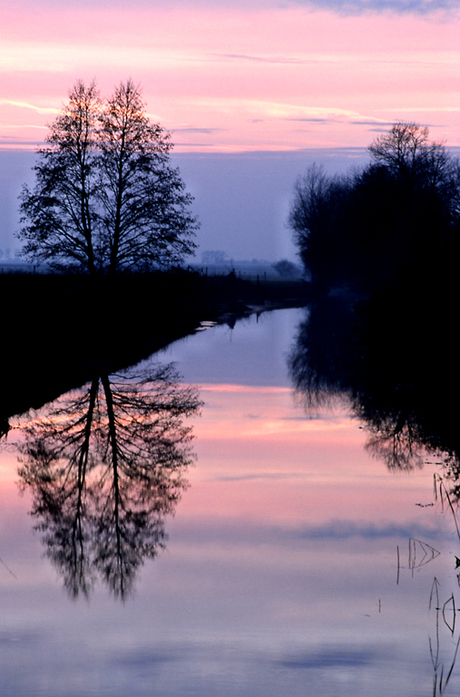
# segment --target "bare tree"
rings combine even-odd
[[[399,122],[394,125],[389,132],[376,138],[368,148],[374,163],[384,166],[392,175],[406,182],[431,185],[435,187],[445,183],[446,175],[450,175],[453,161],[447,153],[442,143],[429,140],[429,128],[410,122]]]
[[[57,266],[68,263],[83,267],[92,274],[96,272],[97,259],[94,247],[97,237],[96,187],[97,130],[101,102],[95,83],[86,86],[79,80],[69,94],[69,102],[51,126],[46,146],[38,151],[39,161],[35,167],[36,183],[33,192],[25,185],[21,197],[22,222],[26,223],[18,237],[26,242],[23,252],[25,256],[37,261],[44,261]]]
[[[149,124],[139,90],[131,80],[120,85],[106,104],[101,115],[100,148],[101,152],[99,197],[101,205],[102,235],[107,253],[110,273],[116,272],[120,268],[143,268],[152,264],[164,266],[178,263],[194,249],[189,235],[197,224],[188,209],[192,199],[185,191],[178,170],[171,168],[168,155],[171,148],[170,137],[158,124]]]
[[[338,232],[342,229],[343,212],[352,184],[351,178],[327,175],[322,167],[314,164],[309,167],[304,175],[298,177],[294,189],[294,196],[288,220],[301,261],[315,283],[327,285],[334,276],[339,262],[343,259]]]
[[[299,268],[295,263],[286,259],[283,259],[279,261],[272,264],[272,268],[283,278],[290,278],[302,275]]]
[[[87,86],[80,80],[71,91],[69,103],[51,126],[46,148],[39,150],[39,162],[35,168],[36,182],[33,191],[24,186],[21,198],[22,228],[18,236],[26,243],[22,254],[35,261],[46,262],[57,269],[73,265],[92,274],[103,273],[113,274],[121,270],[162,268],[181,263],[185,256],[193,253],[195,246],[193,238],[199,223],[189,210],[193,198],[186,192],[178,170],[171,166],[169,154],[172,147],[169,134],[158,124],[152,124],[147,117],[139,88],[129,79],[117,87],[110,99],[102,100],[94,83]]]

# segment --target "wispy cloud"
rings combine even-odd
[[[313,107],[290,107],[296,113],[292,115],[286,116],[284,120],[294,122],[321,124],[342,123],[348,123],[354,125],[360,125],[384,127],[393,125],[393,121],[384,120],[376,117],[369,117],[354,111],[337,108]]]
[[[324,10],[328,10],[343,14],[359,14],[381,12],[392,12],[400,14],[417,14],[426,15],[441,12],[451,12],[459,9],[459,0],[289,0],[283,4],[287,9],[290,5],[299,4]],[[176,5],[200,7],[206,7],[219,5],[236,9],[244,7],[280,7],[279,0],[227,0],[180,0],[175,0]],[[102,8],[123,9],[127,6],[125,0],[82,0],[79,5],[88,8]],[[75,6],[74,0],[39,0],[39,5],[52,10]],[[166,0],[132,0],[131,6],[143,8],[160,7],[171,4]],[[33,0],[20,0],[17,4],[26,7],[36,7],[37,3]]]
[[[326,63],[335,63],[332,57],[325,58],[321,57],[316,57],[302,58],[279,55],[238,54],[236,53],[232,54],[228,54],[211,54],[211,58],[227,61],[268,64],[271,65],[288,65],[311,66],[323,65]]]
[[[459,0],[294,0],[299,4],[323,10],[333,11],[343,15],[358,15],[370,13],[384,13],[389,12],[402,15],[407,14],[428,15],[438,13],[445,13],[456,12],[460,9],[460,4]]]
[[[174,133],[186,133],[201,134],[208,135],[218,133],[223,131],[224,129],[215,128],[199,127],[177,127],[173,125],[171,128]]]
[[[5,99],[0,99],[0,106],[8,106],[16,108],[25,109],[31,110],[39,114],[44,114],[42,115],[50,114],[55,115],[59,113],[59,109],[54,108],[50,107],[40,107],[36,105],[25,102]]]

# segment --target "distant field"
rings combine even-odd
[[[36,268],[32,265],[27,263],[21,262],[0,262],[0,273],[33,273]],[[43,270],[45,271],[45,267]]]
[[[192,268],[208,275],[225,275],[234,272],[236,276],[248,280],[274,280],[282,278],[278,272],[273,268],[272,262],[266,262],[236,261],[230,260],[221,264],[210,264],[206,265],[202,263],[197,263],[189,264]],[[293,279],[302,277],[299,268],[299,275],[291,277]]]
[[[272,262],[266,262],[234,261],[230,260],[221,264],[209,264],[195,263],[189,264],[190,268],[203,274],[210,276],[215,276],[228,275],[233,271],[237,277],[247,280],[255,281],[272,280],[286,280],[286,277],[282,277],[273,267]],[[49,272],[48,267],[44,265],[38,266],[23,262],[0,262],[0,274],[35,273],[43,274]],[[300,269],[298,275],[289,277],[290,280],[301,279],[302,277]]]

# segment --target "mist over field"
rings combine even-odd
[[[259,152],[224,154],[190,153],[172,153],[172,164],[179,167],[188,191],[195,197],[193,211],[200,219],[201,227],[197,235],[198,248],[196,258],[200,262],[202,252],[209,250],[223,250],[230,259],[239,260],[261,259],[272,262],[284,258],[296,260],[296,251],[287,226],[287,219],[296,177],[314,162],[321,163],[329,173],[342,173],[354,166],[358,167],[369,160],[364,148],[342,148],[326,150],[316,149],[281,152]],[[4,252],[0,260],[12,259],[21,246],[14,235],[19,226],[18,197],[24,182],[32,186],[34,179],[32,168],[36,157],[33,151],[19,150],[0,150],[0,249]]]

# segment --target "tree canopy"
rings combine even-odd
[[[198,223],[190,210],[192,198],[186,191],[178,169],[172,167],[169,154],[172,147],[169,134],[158,124],[152,124],[146,113],[140,90],[131,80],[120,83],[109,98],[103,100],[94,82],[88,85],[79,80],[70,92],[68,103],[50,127],[46,145],[38,151],[39,160],[35,167],[36,182],[32,190],[24,186],[21,197],[22,228],[17,236],[24,241],[23,255],[36,262],[45,262],[56,269],[75,267],[93,274],[169,267],[182,263],[185,257],[193,253],[196,246],[193,239]]]

